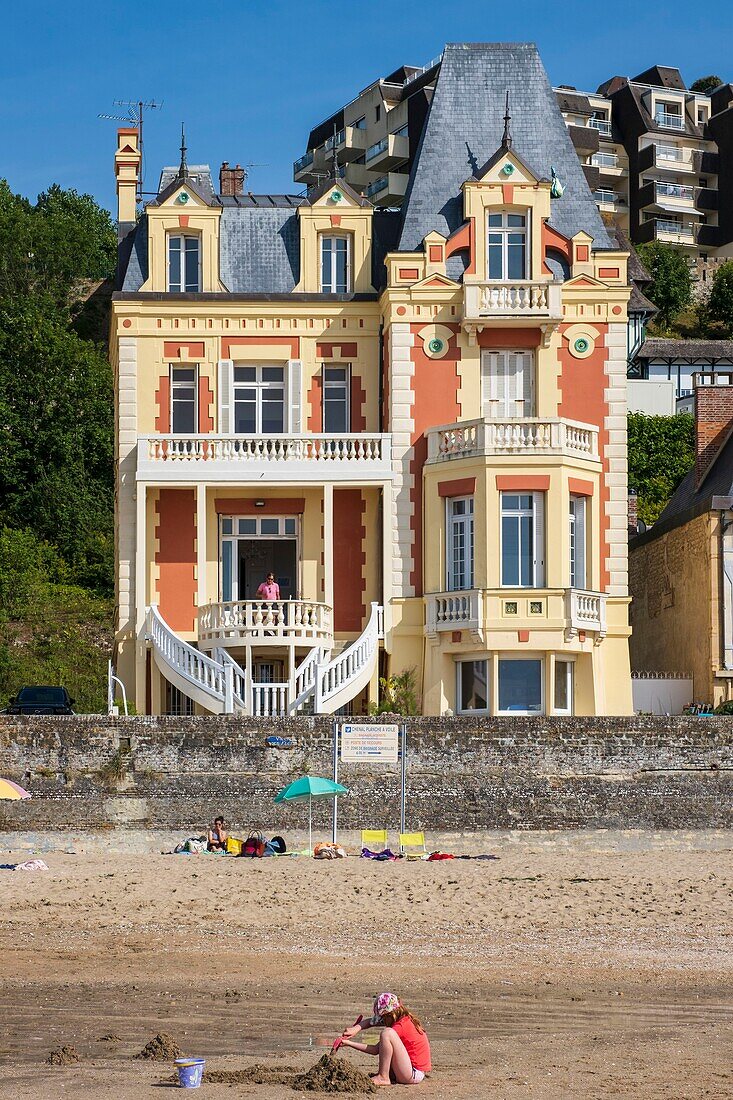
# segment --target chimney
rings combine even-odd
[[[628,493],[628,535],[630,538],[636,536],[638,532],[638,499],[636,489],[630,489]]]
[[[695,394],[695,466],[696,486],[699,488],[709,468],[726,440],[733,425],[733,372],[710,372],[705,374],[701,373],[694,376]]]
[[[220,195],[225,196],[240,196],[244,194],[245,175],[245,171],[243,167],[238,164],[233,168],[229,167],[228,162],[223,162],[220,171]]]
[[[117,218],[119,240],[123,239],[135,224],[137,208],[137,196],[141,158],[138,129],[134,127],[117,129],[117,147],[115,155],[115,168],[118,204]]]

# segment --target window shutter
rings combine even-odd
[[[533,493],[534,520],[534,587],[540,588],[545,587],[545,493]]]
[[[288,385],[287,390],[288,412],[288,430],[290,434],[299,434],[302,430],[302,362],[298,359],[288,360]]]
[[[495,402],[494,409],[494,415],[500,418],[506,417],[509,397],[507,371],[508,373],[507,354],[503,352],[492,353],[492,374],[494,385],[494,391],[493,398]]]
[[[582,497],[575,497],[575,564],[576,588],[583,589],[587,588],[586,571],[586,499]]]
[[[233,434],[233,361],[229,359],[221,359],[218,364],[218,404],[219,408],[218,427],[219,434]]]
[[[492,407],[491,403],[492,399],[492,357],[489,353],[483,352],[481,359],[481,392],[482,414],[484,418],[489,418],[492,414]]]

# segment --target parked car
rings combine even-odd
[[[75,713],[72,708],[75,701],[64,687],[34,685],[22,687],[18,693],[10,700],[5,713],[20,715],[71,715]]]

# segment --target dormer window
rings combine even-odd
[[[515,212],[504,211],[488,213],[487,254],[487,280],[506,281],[519,281],[527,279],[527,214]]]
[[[349,238],[345,236],[321,236],[321,289],[322,293],[339,294],[349,293],[351,289],[351,272],[350,243]]]
[[[201,291],[200,252],[200,240],[198,236],[178,234],[170,234],[168,240],[168,290],[173,293],[192,292],[197,292]]]

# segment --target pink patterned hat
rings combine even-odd
[[[398,997],[394,994],[390,992],[382,992],[374,1001],[373,1009],[375,1017],[382,1018],[385,1014],[394,1012],[401,1004]]]

